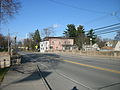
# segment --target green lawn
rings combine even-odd
[[[2,82],[2,81],[4,77],[4,76],[8,70],[10,68],[3,68],[1,69],[0,67],[0,82]]]

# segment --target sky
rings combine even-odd
[[[41,36],[44,37],[43,33],[43,29],[49,27],[53,27],[54,29],[54,36],[63,36],[63,30],[64,32],[67,27],[65,26],[68,24],[75,24],[76,26],[81,25],[83,25],[86,31],[90,30],[91,28],[94,29],[102,27],[109,25],[115,24],[120,22],[120,4],[120,0],[20,0],[22,8],[20,9],[19,14],[15,15],[15,18],[9,20],[9,23],[2,25],[2,33],[4,33],[6,35],[9,29],[11,36],[18,35],[16,36],[20,39],[26,38],[26,34],[29,33],[33,32],[37,29],[41,30],[40,31]],[[113,39],[116,34],[117,33],[111,33],[107,34],[101,35],[102,38],[109,38]],[[116,12],[116,14],[119,18],[115,18],[117,17],[112,14],[115,12]]]

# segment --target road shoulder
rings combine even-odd
[[[7,73],[0,87],[1,89],[2,90],[46,90],[46,88],[43,82],[41,77],[39,75],[37,71],[36,64],[34,63],[29,62],[29,63],[22,64],[18,66],[14,66],[10,68],[10,69]]]

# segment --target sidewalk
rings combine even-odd
[[[4,79],[0,87],[0,90],[47,90],[47,89],[43,82],[41,77],[39,75],[37,71],[37,68],[35,63],[29,62],[27,63],[25,63],[18,66],[11,67],[10,70],[9,70],[4,78]]]

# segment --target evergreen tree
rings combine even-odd
[[[64,33],[66,37],[71,37],[75,38],[76,36],[76,29],[74,24],[68,24],[67,27],[66,31],[64,31],[63,35]]]
[[[85,34],[84,27],[81,25],[80,24],[77,28],[77,37],[75,38],[75,42],[78,47],[79,50],[83,48],[82,47],[85,41]]]
[[[87,34],[87,44],[90,44],[90,39],[92,39],[92,44],[95,44],[96,42],[96,40],[97,36],[95,34],[93,29],[91,29]]]
[[[33,38],[35,45],[38,45],[38,47],[41,40],[40,34],[38,29],[37,29],[34,34],[33,37]]]

